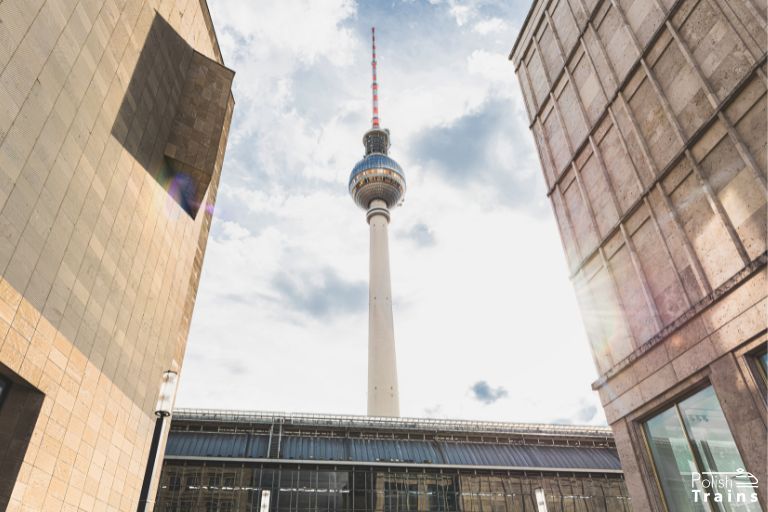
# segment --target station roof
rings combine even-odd
[[[621,473],[620,465],[609,428],[558,425],[418,419],[222,411],[176,410],[166,448],[166,460],[208,460],[248,462],[299,463],[342,465],[404,466],[532,471],[610,473]]]

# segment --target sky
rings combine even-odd
[[[370,26],[376,25],[381,123],[391,130],[391,155],[405,168],[408,186],[404,205],[391,213],[390,250],[401,416],[604,425],[604,416],[590,384],[597,378],[573,290],[512,63],[507,58],[529,6],[528,0],[404,0],[382,1],[323,0],[208,0],[226,66],[237,71],[233,87],[236,104],[176,405],[188,407],[352,414],[366,413],[368,233],[364,212],[355,206],[346,189],[350,171],[363,154],[362,135],[370,126]]]

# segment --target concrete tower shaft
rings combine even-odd
[[[399,416],[399,395],[396,362],[396,357],[389,259],[388,236],[389,213],[386,203],[378,198],[372,202],[367,214],[370,232],[369,306],[368,376],[368,395],[367,415],[372,416]]]

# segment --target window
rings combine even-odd
[[[168,489],[172,492],[179,491],[181,487],[181,477],[174,473],[170,473],[168,477]]]
[[[754,356],[755,364],[756,368],[756,372],[759,378],[764,385],[768,382],[768,352],[763,352]],[[2,396],[0,396],[0,405],[2,402]]]
[[[197,473],[191,473],[186,476],[186,485],[188,489],[197,489],[200,485],[200,475]]]
[[[225,473],[224,476],[224,487],[227,488],[231,489],[235,487],[236,479],[236,473]]]
[[[756,512],[761,511],[752,487],[743,485],[749,480],[743,463],[713,389],[709,386],[684,400],[663,411],[644,423],[644,430],[653,461],[656,474],[667,508],[671,512],[729,512],[733,511]],[[715,492],[723,493],[717,502]],[[739,499],[740,493],[745,495]]]

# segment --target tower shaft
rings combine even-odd
[[[367,412],[369,416],[399,416],[399,395],[397,375],[389,259],[388,238],[389,210],[384,200],[373,200],[370,205],[367,216],[370,230],[369,320],[368,371],[368,399]]]

